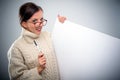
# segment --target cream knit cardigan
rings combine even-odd
[[[8,52],[9,68],[8,66],[9,71],[9,75],[11,80],[60,80],[59,72],[57,63],[56,56],[54,52],[54,50],[52,46],[52,43],[50,34],[47,32],[41,32],[39,36],[24,29],[23,30],[21,36],[15,41]],[[38,50],[33,42],[35,39],[39,47],[42,51],[44,54],[46,58],[46,67],[42,72],[40,75],[37,70],[38,62],[38,58],[39,50]]]

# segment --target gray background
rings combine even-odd
[[[44,19],[45,17],[48,21],[48,24],[42,29],[45,30],[52,32],[52,28],[53,30],[55,20],[58,14],[66,16],[68,20],[69,20],[78,24],[83,25],[90,28],[107,34],[120,39],[120,0],[7,0],[1,0],[0,5],[0,29],[0,51],[0,79],[3,80],[9,80],[8,71],[8,67],[7,52],[11,45],[14,41],[20,34],[21,32],[21,28],[19,24],[18,12],[20,5],[21,5],[26,2],[31,1],[41,6],[44,10]]]

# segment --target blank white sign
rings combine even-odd
[[[61,79],[64,80],[99,80],[97,79],[106,80],[112,78],[117,78],[120,72],[120,39],[118,39],[100,32],[93,30],[88,28],[71,22],[67,20],[62,25],[57,19],[52,34],[53,43],[54,45],[60,71]]]

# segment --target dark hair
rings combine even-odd
[[[21,24],[24,20],[25,22],[32,17],[32,15],[40,10],[43,11],[43,9],[39,6],[38,6],[35,4],[31,2],[28,2],[24,4],[20,7],[19,11],[20,23]]]

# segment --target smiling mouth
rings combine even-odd
[[[39,27],[35,29],[38,31],[42,31],[40,30],[43,28]]]
[[[36,29],[37,31],[41,31],[41,29]]]

